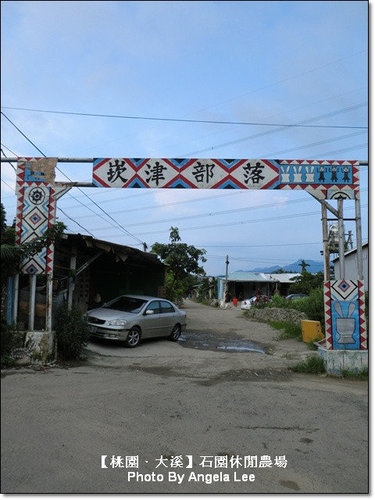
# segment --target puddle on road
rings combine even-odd
[[[232,352],[255,352],[263,354],[267,354],[265,348],[259,344],[256,343],[249,340],[239,339],[231,339],[223,337],[219,337],[215,334],[196,332],[186,332],[180,336],[178,342],[184,347],[204,350]]]

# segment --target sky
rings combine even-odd
[[[121,1],[69,2],[1,1],[1,156],[9,158],[42,156],[75,159],[114,158],[297,159],[358,160],[364,163],[360,168],[362,241],[368,241],[368,190],[369,44],[368,29],[369,1]],[[149,252],[153,243],[170,243],[170,227],[178,227],[181,241],[206,251],[204,269],[208,275],[225,275],[227,256],[229,272],[286,265],[299,260],[321,260],[322,240],[321,205],[307,191],[191,189],[120,189],[89,187],[75,187],[57,201],[57,220],[65,224],[69,233],[89,234],[98,239],[142,249],[145,242]],[[1,162],[1,199],[10,225],[16,214],[15,177],[16,163]],[[89,183],[92,179],[92,163],[59,162],[56,180]],[[344,218],[354,218],[354,201],[344,200]],[[357,245],[354,221],[345,220],[345,232],[353,234],[353,245]]]

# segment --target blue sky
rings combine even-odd
[[[1,140],[2,156],[44,156],[72,158],[228,158],[368,160],[368,68],[369,56],[368,23],[369,3],[364,1],[313,1],[83,2],[62,2],[6,1],[1,4],[1,60],[2,93]],[[58,201],[57,218],[68,226],[68,231],[90,234],[97,238],[142,249],[142,243],[168,242],[170,226],[178,227],[182,241],[207,251],[206,273],[212,275],[225,274],[225,259],[229,255],[229,271],[275,265],[282,266],[299,259],[321,260],[322,240],[320,204],[305,191],[250,190],[136,189],[74,188]],[[10,224],[16,213],[14,164],[1,163],[1,198]],[[91,182],[92,164],[59,162],[58,180]],[[368,167],[362,165],[360,172],[362,227],[363,241],[368,239]],[[354,218],[354,202],[345,200],[344,216]],[[345,230],[352,231],[355,245],[355,223],[346,221]]]

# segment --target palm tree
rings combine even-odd
[[[307,272],[306,268],[311,266],[302,259],[300,263],[299,264],[300,268],[301,266],[301,270],[302,274],[303,272]]]

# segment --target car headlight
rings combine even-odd
[[[109,320],[105,323],[109,326],[112,326],[125,327],[127,323],[126,320],[120,319],[115,319],[113,320]]]

